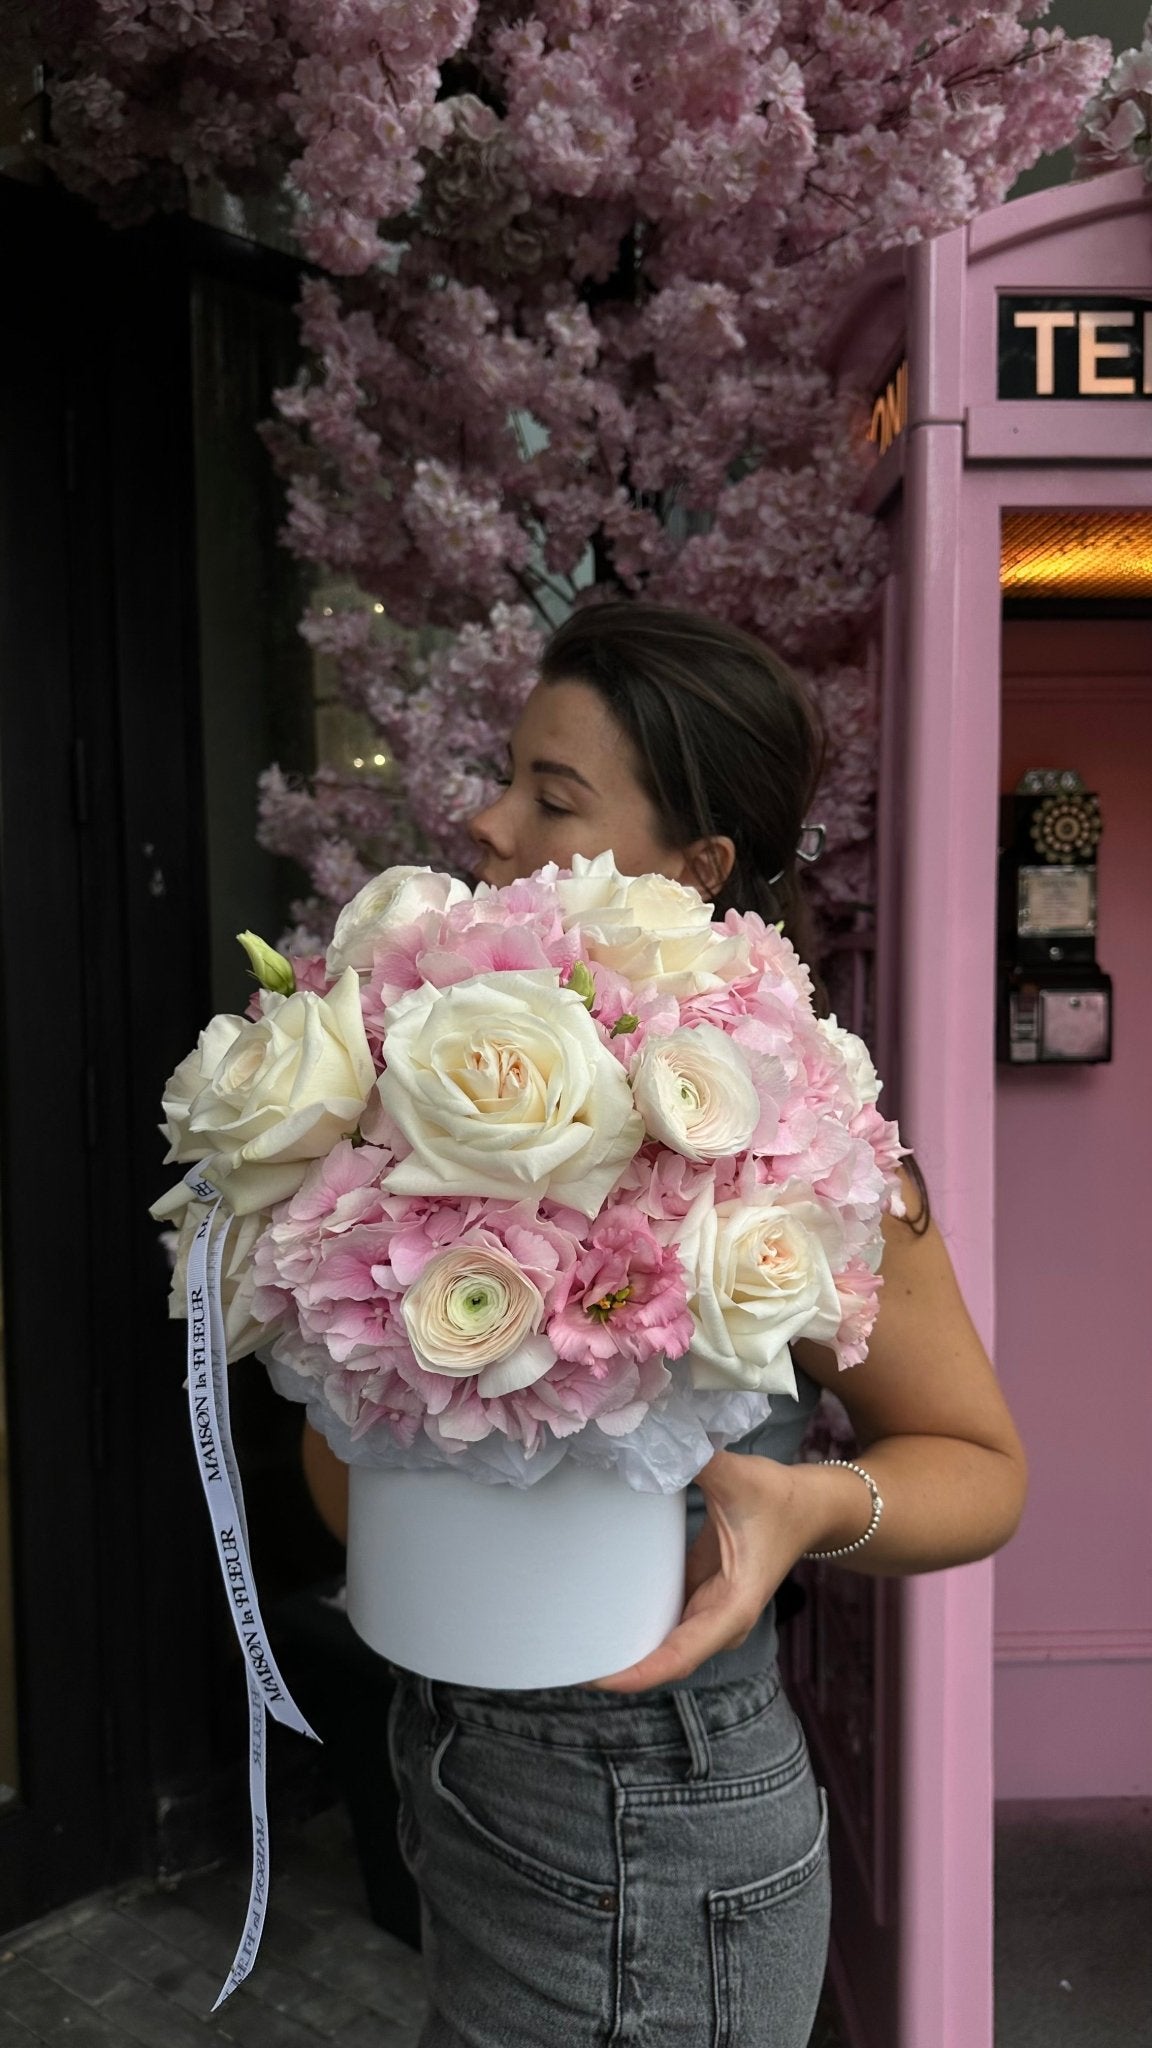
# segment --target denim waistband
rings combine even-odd
[[[756,1717],[772,1702],[781,1687],[778,1666],[773,1664],[754,1675],[685,1691],[664,1688],[627,1696],[606,1693],[580,1686],[506,1693],[450,1685],[398,1670],[397,1677],[415,1688],[427,1712],[443,1725],[451,1722],[546,1741],[558,1748],[625,1749],[694,1746],[708,1735],[735,1728]]]

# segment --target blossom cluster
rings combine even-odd
[[[1078,171],[1085,176],[1128,164],[1141,166],[1146,179],[1152,181],[1152,12],[1145,22],[1141,46],[1121,53],[1086,108],[1075,150]]]
[[[879,530],[856,506],[862,445],[858,412],[835,392],[820,355],[830,308],[869,262],[997,202],[1037,154],[1064,144],[1111,61],[1107,43],[1044,28],[1024,0],[875,4],[866,0],[430,0],[101,0],[81,36],[53,55],[54,161],[62,174],[119,212],[172,200],[173,181],[213,175],[236,189],[287,181],[301,247],[324,274],[305,285],[299,314],[310,368],[280,399],[268,441],[288,485],[287,542],[305,561],[360,588],[364,607],[306,620],[307,636],[332,655],[347,698],[372,717],[400,768],[413,856],[455,862],[548,626],[591,585],[694,605],[759,632],[809,670],[830,711],[834,780],[820,798],[830,856],[817,875],[834,905],[859,894],[875,756],[874,727],[854,724],[845,765],[838,710],[885,564]],[[320,782],[306,859],[316,893],[300,924],[315,929],[339,907],[365,843],[331,815],[330,789]],[[270,781],[263,794],[266,844],[299,843],[303,793]],[[440,629],[440,651],[412,655],[412,627]]]
[[[630,1459],[633,1484],[684,1484],[710,1453],[711,1433],[738,1434],[797,1388],[788,1346],[801,1337],[829,1345],[845,1366],[861,1360],[878,1307],[882,1213],[900,1208],[897,1129],[875,1107],[880,1085],[861,1041],[813,1012],[809,974],[778,929],[732,911],[719,923],[695,892],[658,875],[623,877],[608,854],[498,888],[466,885],[429,869],[389,868],[344,907],[326,952],[290,959],[243,934],[262,983],[246,1017],[215,1016],[164,1091],[168,1160],[194,1165],[227,1206],[219,1266],[228,1356],[265,1352],[279,1389],[296,1397],[349,1459],[451,1461],[498,1475],[522,1484],[567,1451],[601,1463]],[[152,1212],[180,1223],[172,1310],[184,1313],[183,1280],[203,1201],[185,1181]]]

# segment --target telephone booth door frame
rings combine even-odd
[[[914,251],[909,258],[909,408],[904,455],[903,551],[904,627],[902,764],[887,883],[898,936],[894,1018],[901,1121],[915,1143],[973,1320],[995,1358],[995,927],[1001,668],[1000,515],[1013,508],[1147,507],[1152,501],[1152,404],[1117,400],[999,401],[996,396],[996,298],[1002,289],[1120,293],[1145,276],[1152,214],[1141,173],[1122,170],[1082,186],[1032,194]],[[901,1592],[899,2048],[992,2048],[993,1562],[905,1581]]]

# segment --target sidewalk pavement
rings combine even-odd
[[[229,2048],[316,2048],[323,2042],[345,2048],[416,2048],[424,2007],[419,1957],[369,1920],[347,1822],[335,1807],[280,1835],[275,1847],[270,1904],[261,1951],[252,1975],[215,2016],[209,2014],[239,1934],[246,1907],[247,1871],[230,1865],[162,1887],[141,1883],[98,1894],[0,1940],[0,2048],[204,2048],[211,2041]],[[830,2013],[819,2019],[809,2048],[844,2048]]]

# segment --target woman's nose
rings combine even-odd
[[[480,846],[493,853],[499,858],[506,858],[511,854],[510,833],[505,794],[471,818],[468,829],[471,837]]]

